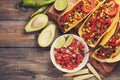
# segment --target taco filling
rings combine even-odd
[[[104,2],[106,3],[91,15],[93,16],[89,18],[85,23],[83,27],[80,28],[83,28],[79,30],[82,30],[82,33],[79,32],[80,35],[86,40],[88,44],[96,44],[100,38],[100,36],[101,38],[103,34],[109,29],[111,29],[111,27],[110,27],[113,21],[113,20],[115,17],[118,11],[118,7],[119,7],[114,0],[113,0],[109,2],[107,1],[108,2]]]
[[[60,28],[63,32],[67,32],[68,31],[74,27],[82,20],[86,17],[87,17],[87,16],[93,9],[94,8],[98,5],[99,1],[98,3],[98,0],[82,0],[78,2],[76,2],[78,3],[73,6],[75,7],[73,7],[68,11],[57,19],[59,20],[57,21]]]
[[[115,33],[106,44],[95,53],[95,56],[100,59],[114,58],[115,56],[112,54],[116,53],[116,52],[120,46],[120,26],[117,26],[116,31],[117,31],[119,32],[115,32]]]

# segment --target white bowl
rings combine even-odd
[[[72,70],[70,70],[63,68],[58,64],[56,62],[54,54],[54,47],[59,40],[60,39],[63,37],[67,37],[67,36],[71,35],[75,38],[80,41],[82,41],[82,42],[85,46],[85,52],[89,51],[89,49],[85,41],[80,37],[76,35],[72,34],[66,34],[64,35],[63,35],[57,38],[53,43],[50,50],[50,57],[52,61],[52,62],[56,68],[63,72],[74,72],[78,71],[83,68],[86,64],[89,58],[89,53],[85,54],[84,57],[83,61],[77,66],[79,67],[77,67]]]

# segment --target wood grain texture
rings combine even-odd
[[[0,80],[72,80],[72,77],[62,77],[63,73],[55,68],[50,59],[50,55],[49,53],[50,47],[46,48],[41,48],[38,46],[37,39],[38,35],[41,31],[31,33],[27,33],[24,31],[24,27],[30,18],[30,15],[36,10],[31,8],[29,9],[24,9],[16,8],[16,4],[22,0],[0,0]],[[106,77],[103,77],[103,80],[120,80],[119,73],[120,75],[120,63],[118,63],[118,64],[115,68],[112,73],[108,74],[110,75]],[[56,37],[57,37],[63,34],[57,28]],[[88,79],[89,80],[96,80],[95,76],[94,78]],[[71,0],[74,1],[76,0]]]
[[[0,20],[28,20],[29,19],[31,14],[33,13],[34,9],[20,8],[16,8],[16,4],[20,2],[22,0],[0,0]]]
[[[62,72],[61,72],[54,67],[51,61],[49,55],[50,57],[49,53],[49,49],[45,49],[43,50],[39,48],[0,48],[0,76],[2,76],[4,77],[0,77],[1,79],[2,80],[7,80],[11,79],[12,80],[12,78],[15,79],[19,77],[21,77],[21,80],[23,80],[25,78],[26,80],[30,78],[35,78],[35,80],[39,80],[37,79],[44,80],[70,80],[70,78],[66,79],[68,78],[62,77]]]
[[[40,30],[36,32],[29,33],[25,32],[24,27],[25,29],[25,26],[28,21],[0,21],[0,47],[39,47],[38,42],[38,37],[41,31],[42,30]],[[56,30],[56,37],[60,35],[60,34],[59,30]],[[49,25],[51,22],[48,23],[48,24]]]
[[[73,78],[69,77],[62,77],[63,73],[55,68],[50,59],[49,49],[32,48],[0,48],[0,76],[3,76],[1,77],[0,78],[0,80],[17,80],[15,79],[20,80],[20,79],[23,80],[70,80]],[[114,69],[112,73],[110,73],[110,76],[103,78],[104,78],[103,80],[113,80],[115,77],[115,80],[119,80],[120,78],[118,75],[119,73],[120,68],[120,64],[118,64],[118,67],[117,65],[115,69]],[[95,78],[95,77],[90,80],[97,80]],[[109,77],[110,77],[112,78],[110,79]],[[87,79],[89,80],[91,79]]]
[[[40,32],[34,33],[27,33],[24,31],[24,27],[26,23],[25,21],[0,21],[0,47],[34,47],[38,46],[37,43],[37,36],[39,33]]]

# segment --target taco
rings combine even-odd
[[[66,11],[58,17],[57,22],[59,26],[59,27],[62,31],[62,32],[66,33],[67,32],[77,25],[84,19],[92,12],[96,10],[98,7],[104,3],[104,1],[94,0],[78,0],[74,5],[73,7]]]
[[[116,25],[118,26],[112,27],[114,28],[109,31],[111,32],[109,32],[104,36],[102,41],[100,45],[104,45],[104,46],[94,52],[92,55],[93,58],[101,62],[106,62],[110,63],[120,61],[120,23],[118,24]],[[104,44],[104,40],[108,37],[106,36],[111,36],[112,35],[112,37],[110,37],[110,38],[106,44]]]
[[[78,32],[78,33],[87,43],[90,47],[95,47],[99,42],[105,34],[106,33],[111,30],[115,23],[118,19],[117,19],[119,16],[119,5],[113,0],[106,0],[106,2],[94,12],[90,15],[92,16],[89,16],[79,29]]]

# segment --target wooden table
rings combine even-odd
[[[24,31],[24,27],[26,23],[29,19],[31,14],[33,13],[35,9],[29,9],[25,10],[17,9],[16,7],[16,3],[20,2],[22,0],[0,0],[0,80],[72,80],[72,78],[70,77],[63,77],[62,75],[63,73],[55,68],[52,63],[49,56],[50,56],[49,51],[50,48],[40,48],[38,45],[37,41],[37,37],[40,32],[40,31],[32,33],[27,33]],[[114,72],[110,73],[107,77],[104,77],[104,80],[120,80],[119,73],[120,75],[120,62],[113,71]],[[92,78],[88,80],[97,80],[94,78]],[[58,37],[61,34],[57,34]]]

